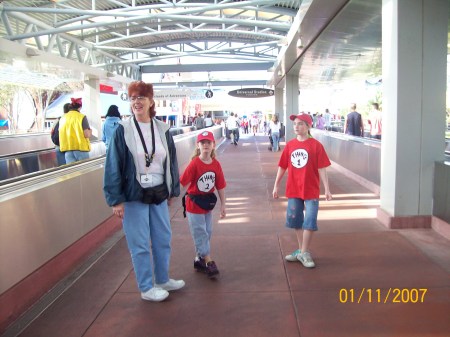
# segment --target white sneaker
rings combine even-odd
[[[299,260],[297,258],[301,253],[300,249],[298,249],[296,250],[290,254],[289,254],[285,256],[285,260],[292,262],[297,261]]]
[[[141,292],[141,298],[145,300],[159,302],[165,300],[169,295],[168,291],[165,290],[157,287],[154,287],[149,290],[145,292]]]
[[[298,255],[297,258],[303,265],[304,267],[309,268],[314,268],[315,266],[315,264],[309,252],[305,252],[303,253]]]
[[[155,286],[163,289],[167,291],[171,291],[180,289],[184,287],[185,286],[185,282],[183,280],[179,280],[169,279],[169,281],[163,284],[155,284]]]

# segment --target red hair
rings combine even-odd
[[[154,92],[153,89],[153,85],[149,83],[146,83],[142,81],[134,81],[129,84],[128,89],[128,95],[129,97],[134,96],[143,96],[147,97],[151,100],[153,101]],[[152,105],[150,108],[150,117],[153,118],[156,114],[154,101]]]

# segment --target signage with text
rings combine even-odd
[[[228,95],[235,97],[246,98],[254,98],[269,97],[274,95],[274,90],[270,89],[260,88],[246,88],[242,89],[239,89],[228,92]]]
[[[159,100],[174,100],[181,99],[186,97],[190,97],[193,93],[193,91],[189,89],[162,89],[158,90],[155,90],[154,95],[154,99]]]

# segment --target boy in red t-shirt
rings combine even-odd
[[[325,190],[325,196],[326,200],[331,200],[332,196],[329,189],[326,167],[331,165],[330,161],[321,143],[310,136],[309,130],[312,126],[312,119],[308,114],[290,115],[292,121],[296,138],[288,142],[283,151],[278,164],[278,169],[273,190],[273,197],[278,198],[278,187],[284,174],[288,169],[288,175],[286,185],[286,195],[288,202],[286,217],[286,227],[295,229],[299,248],[284,258],[288,261],[300,261],[305,267],[310,268],[315,267],[309,248],[314,230],[317,231],[317,220],[320,190],[320,181],[321,179]]]
[[[180,184],[184,187],[189,184],[187,191],[188,195],[200,195],[208,193],[213,193],[216,188],[217,190],[221,204],[220,217],[224,218],[226,214],[225,203],[224,190],[226,183],[220,163],[215,158],[215,144],[214,135],[208,131],[204,131],[197,136],[197,147],[191,161],[182,175],[180,179]],[[197,205],[189,196],[186,196],[186,212],[191,233],[194,241],[196,252],[196,256],[194,260],[194,268],[198,271],[205,272],[209,278],[216,277],[219,272],[216,263],[212,259],[210,253],[210,243],[212,232],[212,214],[211,210],[206,210]]]

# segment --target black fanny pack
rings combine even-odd
[[[183,197],[182,201],[182,205],[184,209],[184,217],[186,217],[186,210],[185,197],[187,196],[197,205],[201,208],[208,211],[213,210],[217,202],[217,197],[214,193],[200,194],[196,195],[192,194],[188,194],[186,193]]]
[[[169,192],[165,183],[162,184],[157,186],[146,188],[143,189],[143,193],[142,202],[146,204],[159,204],[161,203],[169,197]]]

